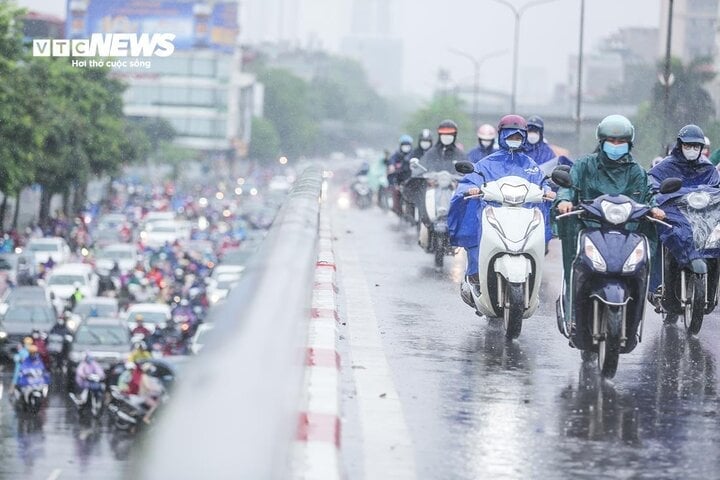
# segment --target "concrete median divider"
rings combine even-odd
[[[339,478],[339,357],[335,348],[337,311],[335,303],[334,265],[328,224],[321,217],[322,169],[310,166],[297,179],[263,244],[245,270],[241,281],[231,292],[224,306],[214,317],[215,326],[202,353],[179,373],[179,384],[144,448],[136,478],[225,479]]]

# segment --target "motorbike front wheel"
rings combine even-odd
[[[702,326],[705,307],[705,275],[689,274],[690,278],[688,282],[687,291],[688,301],[685,306],[684,317],[684,321],[685,327],[688,333],[694,335],[698,334]]]
[[[524,297],[524,284],[520,283],[506,283],[504,295],[505,299],[503,307],[504,323],[506,334],[506,338],[510,340],[518,338],[521,332],[525,301]]]
[[[601,321],[601,330],[604,334],[602,339],[598,343],[598,367],[602,376],[606,378],[612,378],[615,376],[619,360],[620,343],[620,339],[617,332],[611,332],[609,326],[617,321],[618,325],[622,320],[622,307],[604,305]]]

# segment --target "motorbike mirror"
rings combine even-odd
[[[674,177],[664,179],[660,185],[659,192],[662,194],[667,194],[677,192],[682,186],[682,179]]]
[[[569,172],[559,167],[554,169],[551,176],[552,181],[561,187],[566,188],[572,188],[572,181]]]
[[[474,165],[470,162],[464,161],[460,161],[462,162],[457,162],[455,165],[455,170],[459,173],[465,174],[469,174],[474,172]]]
[[[415,157],[414,157],[410,159],[409,162],[412,165],[418,165],[419,163],[419,159]]]
[[[554,169],[558,170],[565,171],[569,173],[571,169],[571,166],[566,164],[560,164]]]

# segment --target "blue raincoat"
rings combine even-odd
[[[469,151],[468,156],[468,160],[474,164],[478,163],[482,159],[498,151],[493,142],[489,147],[485,147],[481,144]]]
[[[550,175],[553,169],[560,164],[559,159],[550,146],[545,142],[542,137],[536,144],[525,143],[525,153],[533,159],[538,165],[544,175]],[[551,221],[551,203],[545,203],[540,207],[544,215],[545,223],[545,239],[546,243],[552,239],[553,235]]]
[[[470,188],[476,187],[481,188],[484,183],[496,180],[508,176],[518,176],[538,185],[549,188],[540,169],[534,160],[521,151],[509,151],[505,139],[519,130],[501,130],[499,141],[501,149],[478,162],[475,166],[475,171],[464,176],[460,181],[451,202],[448,217],[448,225],[451,245],[466,247],[469,252],[469,263],[476,259],[470,253],[475,251],[479,244],[481,233],[481,212],[487,203],[479,199],[473,199],[465,200],[463,196]],[[477,273],[475,265],[468,265],[468,274]]]

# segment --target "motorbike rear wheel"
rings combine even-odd
[[[690,274],[692,279],[688,282],[688,298],[691,300],[685,305],[684,320],[685,328],[689,334],[697,335],[702,327],[705,307],[705,275]]]
[[[506,338],[510,340],[518,338],[521,332],[525,301],[524,296],[524,284],[520,283],[506,283],[505,286],[503,311],[504,319],[504,324],[506,332]]]
[[[602,376],[610,379],[614,377],[616,373],[619,359],[620,343],[620,339],[617,332],[611,332],[609,326],[613,320],[617,322],[622,322],[622,307],[612,306],[605,305],[602,312],[601,323],[601,330],[603,334],[603,339],[598,342],[598,367]]]

